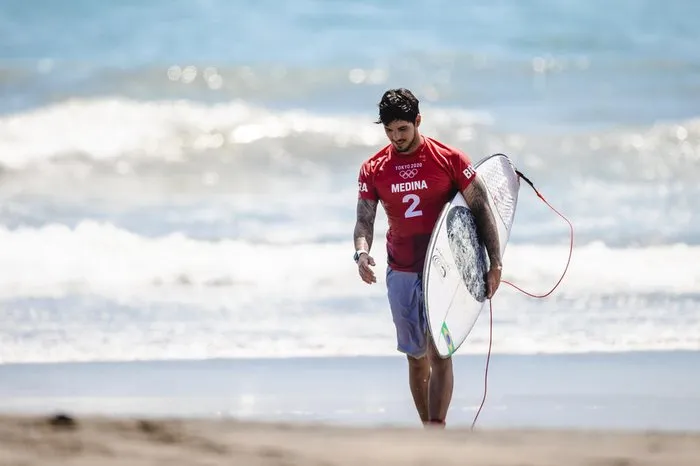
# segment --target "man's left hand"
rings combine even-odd
[[[486,279],[487,291],[486,295],[488,299],[492,298],[499,286],[501,279],[501,266],[491,267],[487,274]]]

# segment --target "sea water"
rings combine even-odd
[[[494,354],[516,354],[694,350],[700,349],[700,38],[698,2],[637,0],[420,2],[171,0],[103,2],[6,1],[0,14],[0,363],[278,357],[398,356],[384,282],[386,218],[380,208],[373,247],[378,283],[362,284],[352,258],[358,166],[387,142],[381,127],[375,124],[377,103],[386,88],[409,87],[420,98],[424,133],[465,150],[475,161],[495,152],[505,152],[546,198],[574,224],[575,241],[571,265],[561,285],[547,299],[531,299],[503,283],[494,300]],[[548,292],[564,271],[569,251],[569,227],[523,183],[511,241],[504,256],[504,278],[534,293]],[[487,308],[459,353],[484,355],[488,344]]]
[[[230,418],[259,421],[305,422],[361,426],[387,425],[421,427],[407,383],[406,362],[392,356],[345,357],[227,359],[9,364],[0,365],[0,413],[94,415],[153,417],[193,417],[215,419]],[[455,372],[454,389],[447,418],[448,427],[511,428],[515,427],[700,431],[700,374],[694,368],[700,364],[700,353],[684,351],[639,351],[610,353],[526,355],[522,354],[494,354],[490,360],[487,391],[484,397],[484,355],[460,354],[454,357]]]

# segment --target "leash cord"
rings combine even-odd
[[[574,240],[574,229],[572,224],[567,218],[551,205],[535,187],[533,183],[523,174],[516,169],[516,174],[532,187],[537,195],[549,208],[566,221],[570,229],[570,235],[569,256],[563,272],[561,276],[551,290],[543,294],[537,294],[529,292],[506,280],[501,280],[501,283],[505,283],[526,295],[535,298],[544,298],[550,295],[560,284],[568,270],[573,250]],[[489,298],[489,342],[484,373],[484,384],[483,397],[470,428],[473,430],[486,399],[488,387],[488,373],[491,354],[493,335],[493,307],[492,300]]]

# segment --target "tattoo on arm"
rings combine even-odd
[[[372,244],[377,207],[377,201],[364,199],[359,199],[357,203],[357,217],[354,232],[354,241],[355,249],[358,250],[363,249],[369,252]]]
[[[494,216],[489,204],[486,189],[481,180],[477,177],[463,192],[465,199],[475,218],[478,233],[484,242],[492,266],[502,266],[500,251],[500,247],[497,226]]]

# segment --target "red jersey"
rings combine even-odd
[[[397,271],[422,272],[424,261],[432,230],[443,207],[458,191],[464,190],[473,180],[476,173],[467,154],[424,135],[422,144],[410,154],[397,153],[390,143],[362,164],[358,180],[359,199],[377,200],[381,202],[386,212],[389,227],[386,235],[389,266]]]

